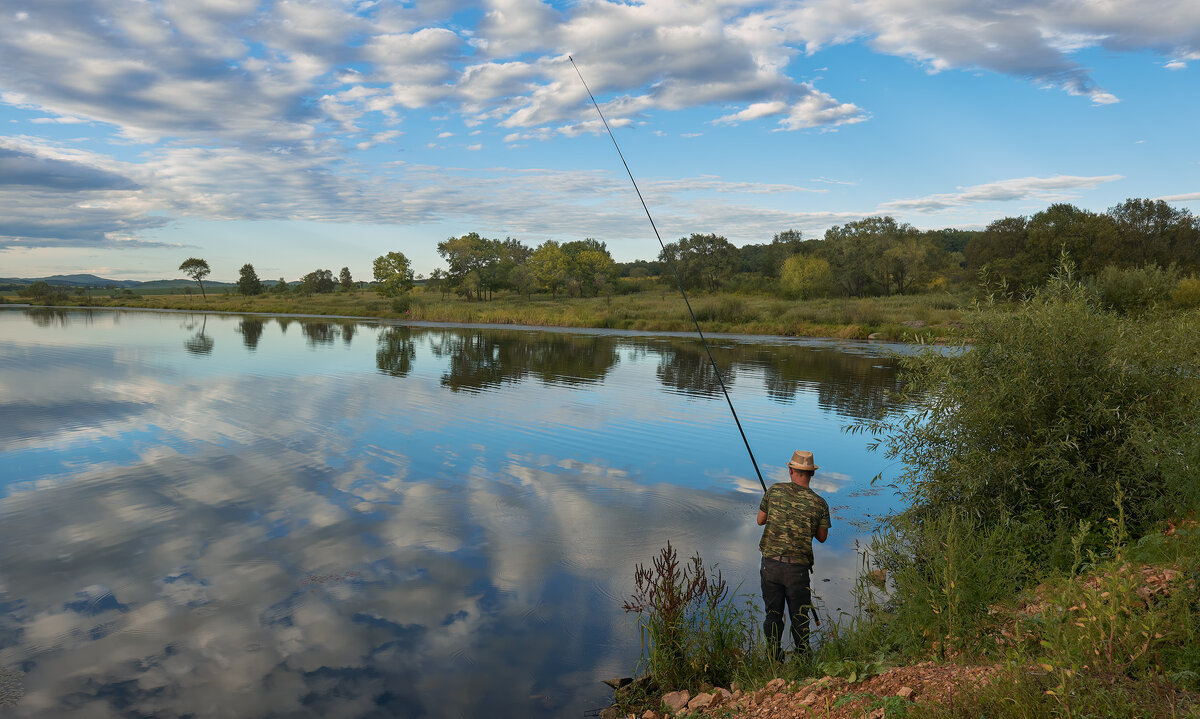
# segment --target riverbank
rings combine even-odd
[[[885,647],[875,645],[873,658],[847,659],[843,642],[818,647],[811,660],[756,667],[751,657],[737,680],[726,687],[702,687],[634,697],[627,690],[617,691],[618,703],[601,716],[643,719],[689,716],[734,719],[849,719],[895,717],[963,718],[970,717],[1200,717],[1200,696],[1196,682],[1196,621],[1200,603],[1200,523],[1191,517],[1168,521],[1078,576],[1050,575],[1030,589],[988,608],[972,651],[953,651],[933,636],[924,657],[887,656]],[[861,617],[840,627],[852,633],[864,629]]]
[[[1194,479],[1200,463],[1200,315],[1195,311],[1118,311],[1107,306],[1064,265],[1045,287],[1021,303],[985,304],[966,318],[973,351],[958,353],[922,352],[899,358],[902,413],[852,425],[870,447],[903,465],[894,484],[904,502],[883,522],[862,552],[853,613],[826,619],[817,647],[781,666],[772,661],[757,627],[761,617],[756,598],[727,597],[725,587],[694,580],[664,553],[647,573],[639,566],[632,608],[648,641],[641,661],[656,688],[617,696],[618,717],[661,715],[670,690],[688,690],[691,713],[717,717],[982,717],[1200,717],[1200,487]],[[929,665],[953,677],[934,688],[870,681]],[[960,667],[979,667],[981,675],[953,675]],[[719,694],[725,706],[701,709]],[[770,704],[761,693],[774,682]],[[693,576],[704,566],[695,558]]]
[[[585,298],[503,295],[484,301],[417,292],[407,302],[395,303],[368,290],[307,296],[267,294],[247,297],[236,295],[158,295],[107,297],[95,293],[90,297],[78,296],[55,306],[85,306],[329,316],[368,319],[393,319],[464,324],[483,324],[635,330],[657,332],[688,332],[695,331],[682,298],[676,293],[654,291],[608,297]],[[712,294],[691,298],[692,309],[705,332],[734,334],[937,342],[955,338],[961,329],[962,312],[969,302],[968,297],[942,294],[787,301],[759,296]]]

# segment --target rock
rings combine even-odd
[[[703,692],[699,693],[686,704],[689,711],[693,711],[708,707],[712,704],[715,695],[708,693]]]
[[[743,691],[739,688],[735,688],[731,695],[731,699],[734,701],[739,701],[743,696]],[[736,683],[732,686],[736,687]]]
[[[723,688],[716,688],[713,693],[714,697],[713,701],[710,706],[715,708],[733,700],[733,695],[731,692]]]
[[[599,715],[599,719],[622,719],[622,715],[619,708],[615,706],[610,706],[600,711]]]
[[[662,702],[673,712],[677,712],[681,709],[687,706],[690,698],[690,693],[686,690],[682,690],[665,694],[662,698]]]
[[[615,690],[633,683],[633,677],[624,677],[622,678],[615,678],[602,680],[603,683],[611,687]]]
[[[777,692],[783,689],[786,685],[786,680],[777,677],[768,682],[764,688],[770,692]]]
[[[876,340],[881,338],[881,333],[877,332],[873,333],[870,333],[867,337],[868,340]]]
[[[735,694],[739,693],[741,691],[741,687],[739,683],[735,681],[731,683],[730,687],[730,691]]]
[[[810,693],[799,702],[804,706],[811,706],[815,702],[817,697],[815,693]]]
[[[642,715],[641,719],[659,719],[659,715],[655,711],[647,709]]]
[[[915,691],[910,687],[906,686],[902,686],[897,692],[897,696],[904,699],[908,699],[912,697]]]
[[[885,715],[885,711],[883,707],[879,707],[863,715],[863,719],[884,719]]]

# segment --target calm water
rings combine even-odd
[[[634,619],[619,608],[631,589],[634,563],[647,561],[669,540],[685,554],[698,551],[746,591],[757,592],[757,480],[699,344],[690,337],[436,327],[172,313],[6,309],[0,317],[0,667],[22,672],[23,696],[12,715],[48,717],[495,717],[582,716],[612,697],[599,679],[630,674],[639,652]],[[786,480],[785,463],[793,449],[810,448],[821,467],[813,483],[834,509],[830,541],[816,549],[815,588],[830,614],[844,607],[858,561],[854,543],[897,499],[869,488],[870,478],[889,467],[840,427],[883,406],[897,379],[877,345],[719,337],[713,349],[768,482]]]

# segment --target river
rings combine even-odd
[[[579,717],[606,704],[612,693],[599,679],[632,674],[639,650],[635,620],[620,609],[633,587],[633,570],[669,541],[684,554],[698,553],[744,593],[756,593],[759,483],[699,342],[689,336],[596,331],[395,325],[347,320],[161,312],[6,308],[0,316],[0,665],[18,676],[22,697],[9,711],[20,717]],[[870,480],[896,471],[842,427],[874,412],[902,410],[888,403],[897,385],[895,363],[878,343],[721,336],[710,341],[767,482],[783,481],[792,449],[811,449],[820,467],[813,484],[833,508],[831,539],[816,549],[815,589],[826,618],[850,610],[849,592],[860,561],[856,548],[898,500]]]

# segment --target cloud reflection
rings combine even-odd
[[[638,358],[655,343],[613,336],[563,336],[545,348],[508,346],[477,331],[358,326],[357,333],[377,338],[345,351],[323,339],[312,354],[294,349],[345,330],[307,329],[286,339],[261,334],[244,318],[201,318],[198,329],[214,341],[202,363],[180,350],[179,338],[197,332],[192,319],[137,314],[96,334],[64,334],[77,345],[63,350],[39,345],[0,317],[0,336],[13,339],[0,368],[0,413],[66,404],[64,390],[100,406],[125,401],[122,413],[78,408],[77,431],[67,432],[46,412],[12,456],[18,468],[53,446],[58,482],[0,472],[18,486],[0,500],[0,665],[21,667],[26,690],[16,716],[192,715],[199,716],[564,716],[599,707],[609,694],[597,679],[630,671],[638,649],[632,621],[618,610],[637,561],[646,561],[669,540],[687,554],[697,550],[745,591],[755,591],[758,531],[752,520],[758,496],[738,491],[737,482],[696,484],[681,469],[673,435],[642,436],[636,445],[611,441],[631,417],[700,415],[690,396],[653,391],[653,365]],[[830,607],[838,606],[858,561],[850,546],[834,542],[818,548],[818,574],[836,581],[817,585]],[[455,382],[483,376],[475,392],[446,391],[451,347],[460,342],[472,347]],[[572,407],[600,382],[648,381],[608,391],[612,400]],[[763,370],[747,361],[747,377]],[[242,346],[255,335],[253,356]]]

